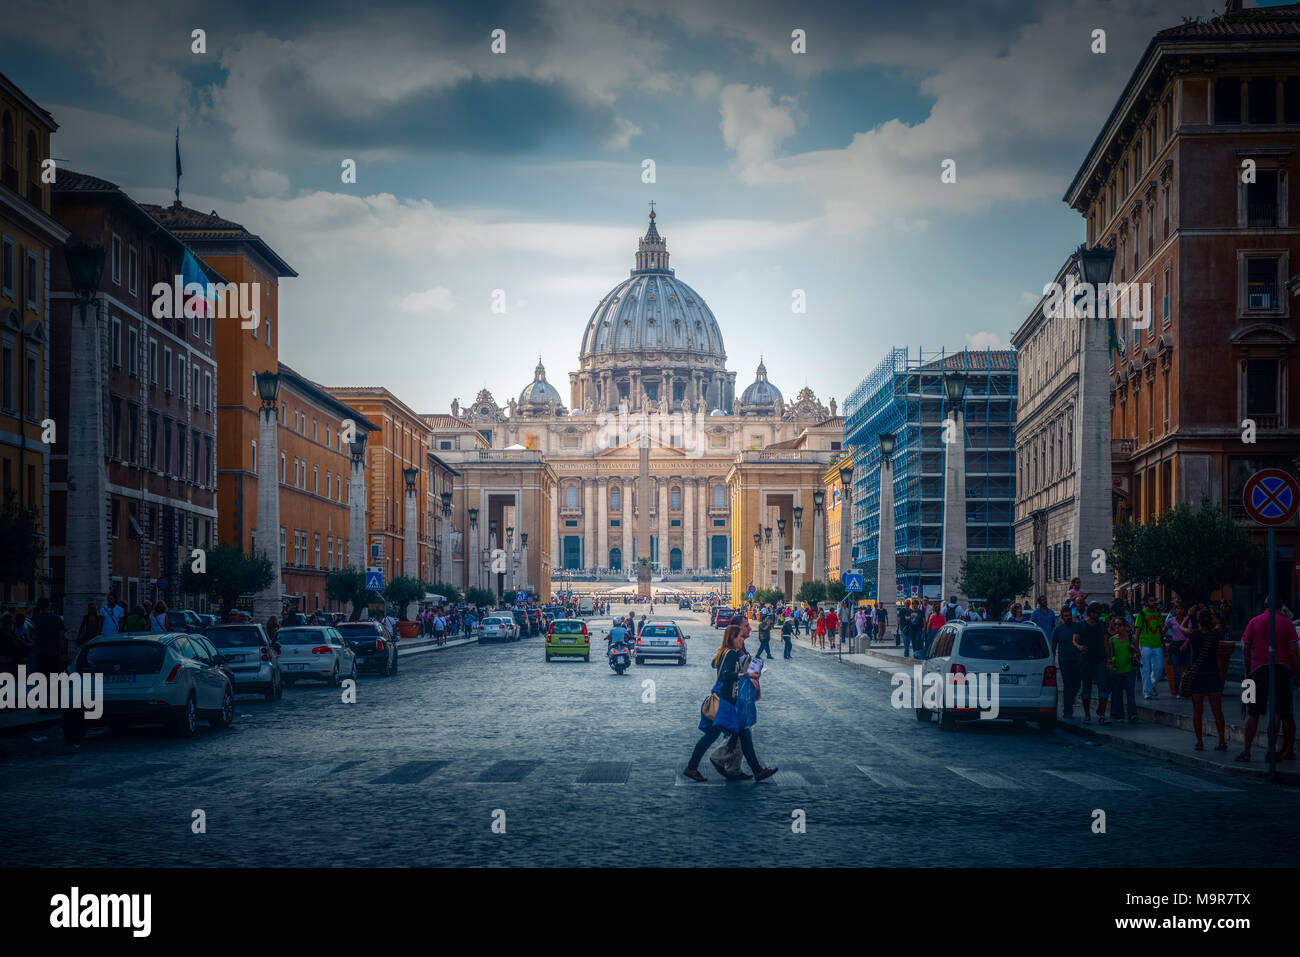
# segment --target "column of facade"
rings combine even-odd
[[[551,544],[551,564],[553,572],[558,569],[563,567],[563,557],[560,550],[560,529],[559,504],[561,489],[558,483],[552,489],[550,508],[551,526],[550,540]]]
[[[596,567],[601,568],[607,567],[609,563],[609,552],[608,531],[609,527],[608,504],[609,491],[608,477],[602,476],[597,479],[596,492],[598,497],[597,512],[597,543],[598,551]]]
[[[582,567],[587,570],[595,569],[594,555],[595,549],[595,518],[594,483],[589,479],[582,479],[583,520],[584,524],[583,555]]]
[[[711,499],[711,492],[709,480],[707,476],[700,479],[699,483],[700,489],[697,506],[697,515],[701,532],[697,541],[697,568],[708,569],[709,561],[708,557],[712,525],[708,515],[708,510]]]
[[[668,532],[670,527],[669,492],[669,481],[665,479],[660,479],[658,489],[657,546],[657,559],[665,569],[668,564]]]
[[[697,479],[693,476],[683,478],[682,500],[683,510],[683,570],[695,569],[695,513],[696,489]]]
[[[632,505],[632,483],[625,481],[621,485],[620,491],[622,510],[621,516],[622,566],[625,572],[632,567],[632,542],[633,528]]]

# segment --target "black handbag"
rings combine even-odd
[[[1212,648],[1217,647],[1217,643],[1207,636],[1203,647],[1195,660],[1189,668],[1183,672],[1182,679],[1179,686],[1178,692],[1180,696],[1190,696],[1192,683]]]

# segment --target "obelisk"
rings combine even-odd
[[[649,523],[650,499],[649,464],[649,429],[643,426],[639,440],[639,461],[636,526],[637,544],[637,595],[648,599],[651,595],[650,540]],[[646,417],[643,413],[642,419],[645,423]]]

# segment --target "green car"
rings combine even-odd
[[[545,650],[545,659],[548,663],[553,656],[562,657],[581,656],[585,662],[590,660],[590,639],[585,622],[575,619],[566,619],[560,618],[552,621],[547,632]]]

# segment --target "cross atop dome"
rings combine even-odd
[[[645,234],[639,241],[634,272],[652,272],[672,274],[665,240],[660,235],[655,224],[656,216],[654,209],[655,202],[650,200],[649,225]]]

